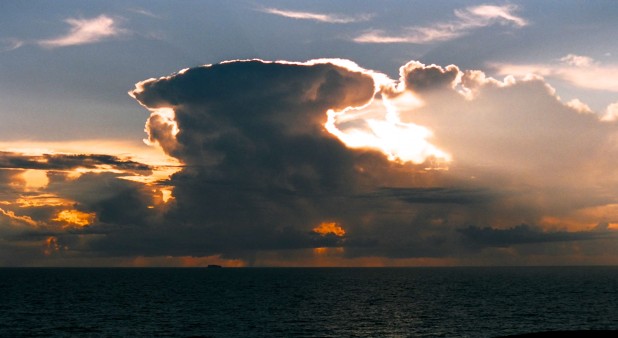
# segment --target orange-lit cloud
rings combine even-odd
[[[46,256],[49,256],[59,251],[60,251],[61,247],[56,236],[50,236],[45,239],[44,243],[44,247],[43,251]]]
[[[76,210],[69,209],[65,209],[58,212],[52,220],[58,222],[65,224],[67,227],[71,226],[84,227],[89,225],[93,223],[96,218],[96,213],[89,213]]]
[[[167,186],[159,186],[153,189],[152,189],[154,205],[148,207],[151,208],[155,208],[156,205],[162,205],[166,204],[172,200],[174,199],[173,192],[173,187]]]
[[[14,211],[9,210],[5,210],[1,208],[0,209],[0,213],[11,220],[15,221],[19,223],[26,224],[32,226],[36,226],[37,222],[30,217],[28,216],[22,216],[16,215]]]
[[[314,228],[313,227],[313,232],[314,232],[323,236],[331,234],[340,237],[345,236],[346,232],[340,225],[335,222],[323,222]]]
[[[165,203],[174,198],[173,195],[173,189],[169,187],[165,187],[167,188],[162,188],[160,189],[162,196],[162,201]]]
[[[49,184],[49,180],[46,171],[40,170],[25,170],[21,175],[25,183],[25,191],[32,190],[37,190],[45,187]]]
[[[69,179],[75,179],[86,173],[103,173],[108,172],[123,174],[120,178],[148,184],[165,180],[181,169],[181,164],[177,159],[167,156],[159,149],[140,142],[131,142],[107,140],[81,140],[79,141],[51,142],[31,142],[27,141],[11,142],[0,142],[0,149],[6,150],[2,154],[7,157],[17,159],[13,165],[9,160],[5,166],[6,168],[27,169],[21,176],[20,184],[24,184],[33,189],[40,189],[46,185],[46,171],[52,170],[66,172]]]
[[[65,199],[57,196],[53,194],[49,194],[30,195],[22,196],[16,199],[15,203],[22,208],[52,206],[50,207],[63,206],[67,206],[72,205],[76,202],[69,200]]]
[[[171,165],[178,164],[177,160],[166,155],[160,150],[154,147],[149,146],[140,140],[129,141],[125,140],[101,139],[87,139],[85,140],[51,141],[35,141],[27,140],[5,141],[0,141],[0,148],[2,151],[34,156],[39,156],[43,154],[102,154],[124,158],[129,158],[137,162],[144,163],[155,166],[158,165]]]

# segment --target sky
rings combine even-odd
[[[0,266],[291,266],[618,265],[618,76],[618,4],[614,1],[181,1],[59,1],[1,2],[0,11]]]

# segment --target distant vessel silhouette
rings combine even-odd
[[[222,267],[221,265],[211,264],[212,265],[208,265],[207,268],[222,268]]]

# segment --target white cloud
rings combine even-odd
[[[580,100],[578,99],[573,99],[567,102],[566,101],[566,105],[572,108],[581,113],[593,113],[592,109],[586,104]]]
[[[609,122],[613,122],[618,121],[618,102],[611,104],[606,108],[606,109],[605,113],[601,119],[603,121]]]
[[[360,43],[405,43],[424,44],[433,42],[450,40],[469,33],[471,30],[492,25],[496,23],[505,24],[510,24],[520,27],[526,26],[528,24],[526,20],[513,14],[517,7],[513,5],[498,6],[486,5],[481,6],[477,6],[455,11],[455,15],[457,19],[446,22],[440,22],[431,26],[421,27],[416,26],[403,28],[403,32],[391,33],[381,30],[369,30],[353,39],[353,41]]]
[[[276,15],[294,19],[305,20],[309,20],[328,23],[343,23],[341,24],[365,21],[369,20],[372,16],[367,14],[363,14],[354,16],[334,14],[317,13],[311,12],[295,11],[285,10],[273,8],[267,8],[259,10],[263,12]]]
[[[525,76],[530,74],[534,74],[549,78],[555,78],[569,83],[575,86],[588,89],[618,92],[618,65],[614,64],[610,65],[601,65],[590,57],[570,54],[559,59],[560,62],[556,63],[520,64],[495,64],[491,65],[501,75]]]
[[[101,15],[91,19],[82,19],[70,18],[65,20],[71,27],[70,31],[66,34],[56,38],[37,41],[39,45],[45,47],[52,48],[86,44],[98,42],[104,39],[120,35],[125,31],[119,28],[115,19],[105,15]]]

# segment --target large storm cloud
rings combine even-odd
[[[383,154],[369,150],[351,150],[324,129],[327,111],[363,106],[372,99],[377,88],[371,74],[328,63],[297,64],[242,61],[190,69],[169,77],[141,82],[132,95],[153,112],[148,123],[151,141],[158,143],[170,154],[185,163],[185,169],[173,177],[175,207],[168,215],[176,224],[176,231],[195,232],[197,241],[185,254],[203,250],[202,254],[223,253],[237,254],[242,251],[280,249],[292,249],[339,245],[345,242],[354,242],[354,238],[338,238],[334,234],[320,235],[311,230],[323,222],[337,222],[346,230],[357,228],[368,213],[367,201],[357,197],[380,186],[401,180],[405,170],[400,165],[388,161]],[[173,108],[175,126],[165,123],[156,123],[161,108]],[[187,248],[186,241],[179,239],[179,247]]]
[[[189,69],[167,77],[139,82],[131,95],[152,112],[147,125],[148,138],[187,166],[171,179],[176,203],[166,216],[175,224],[169,245],[178,254],[224,254],[234,258],[262,250],[293,249],[327,246],[345,247],[345,256],[442,257],[467,250],[474,227],[505,230],[526,222],[537,236],[535,242],[574,241],[583,236],[562,235],[570,225],[559,221],[575,211],[612,204],[615,197],[603,193],[603,184],[615,184],[615,175],[606,175],[603,181],[594,177],[601,170],[608,170],[613,162],[602,155],[616,152],[611,142],[616,126],[600,121],[594,114],[582,114],[562,102],[541,78],[495,80],[478,71],[461,71],[455,66],[442,67],[411,62],[401,68],[401,80],[388,82],[384,76],[340,60],[301,63],[251,61],[229,62]],[[385,152],[373,143],[351,145],[325,130],[326,116],[336,117],[332,124],[342,136],[365,134],[368,140],[380,134],[373,126],[378,119],[408,133],[425,127],[423,160],[409,161]],[[338,222],[346,231],[345,236],[319,236],[311,229],[326,221]],[[453,156],[447,167],[431,165],[440,154],[440,149]],[[580,231],[601,222],[600,218],[578,226]],[[400,148],[415,148],[414,144],[399,144]]]
[[[401,67],[398,80],[339,59],[301,62],[232,61],[186,69],[169,76],[139,82],[129,94],[151,113],[146,123],[147,140],[181,163],[180,169],[166,180],[138,180],[157,168],[131,160],[105,155],[40,155],[0,154],[0,184],[6,188],[0,204],[0,224],[3,228],[0,251],[24,250],[34,257],[38,251],[18,243],[46,243],[45,255],[76,259],[100,259],[102,263],[132,257],[203,257],[257,265],[388,264],[415,264],[414,259],[429,259],[438,264],[552,264],[566,260],[579,263],[616,262],[615,242],[618,219],[616,123],[562,102],[553,89],[540,77],[494,79],[479,71],[462,71],[456,66],[427,66],[413,60]],[[29,189],[24,174],[33,170],[45,171],[46,183]],[[79,168],[86,171],[75,177],[71,171]]]

